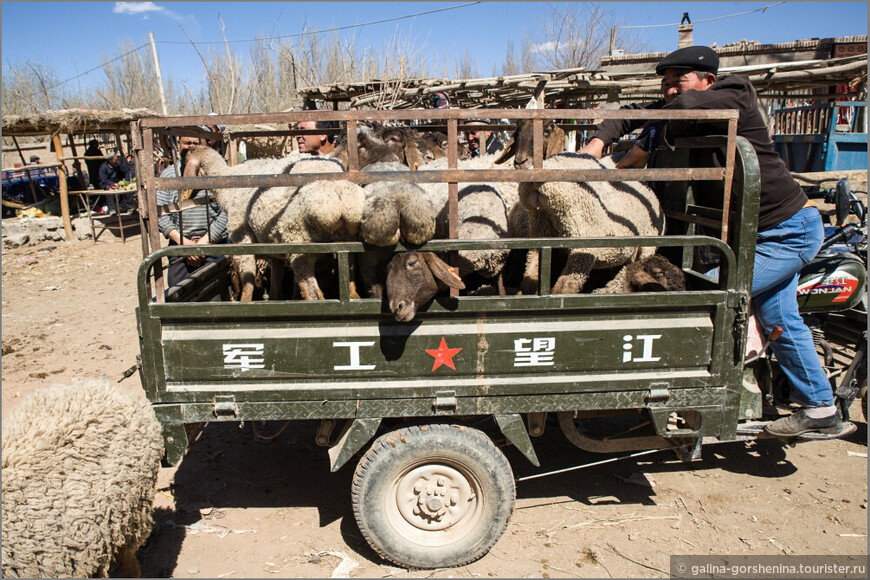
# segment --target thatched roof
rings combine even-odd
[[[601,70],[591,71],[581,68],[507,76],[467,79],[398,79],[353,83],[344,83],[298,89],[301,96],[308,101],[343,102],[351,108],[402,109],[427,107],[430,95],[436,92],[447,92],[452,108],[475,108],[524,107],[538,91],[543,90],[546,104],[562,108],[572,108],[586,103],[617,99],[622,101],[654,99],[659,97],[660,79],[654,72],[655,65],[667,52],[604,58]],[[759,94],[772,97],[791,91],[853,83],[866,83],[867,54],[849,53],[839,57],[836,46],[866,43],[867,36],[832,39],[814,39],[792,43],[769,45],[745,43],[720,48],[720,75],[739,74],[749,77]]]
[[[24,136],[43,135],[59,133],[72,134],[103,132],[128,132],[130,122],[145,117],[161,116],[145,107],[140,109],[122,109],[118,111],[109,111],[76,109],[52,110],[30,115],[2,115],[2,130],[3,136]]]

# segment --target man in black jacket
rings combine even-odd
[[[822,368],[809,331],[798,312],[796,293],[799,272],[817,253],[823,240],[824,232],[820,214],[791,176],[779,155],[775,152],[759,107],[757,94],[747,78],[734,75],[717,80],[719,58],[715,51],[702,45],[679,49],[658,62],[656,73],[662,76],[662,100],[630,108],[685,110],[735,109],[739,111],[737,134],[749,140],[758,157],[761,179],[758,232],[752,290],[752,299],[756,314],[767,334],[777,325],[784,329],[782,336],[772,343],[773,352],[792,386],[791,399],[802,407],[793,413],[768,424],[766,431],[774,436],[791,437],[812,431],[836,434],[840,431],[841,421],[830,384]],[[588,144],[578,151],[600,158],[605,147],[620,137],[644,125],[644,121],[609,119],[602,123]],[[669,134],[686,134],[693,124],[697,135],[712,131],[708,125],[671,121],[664,129]],[[715,166],[725,165],[720,152],[711,160]],[[704,199],[704,205],[712,205],[716,200]],[[721,208],[721,192],[718,203]]]

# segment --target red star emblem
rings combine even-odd
[[[452,357],[461,351],[463,348],[448,348],[444,337],[442,337],[440,345],[438,349],[427,349],[426,352],[434,357],[433,371],[442,365],[447,365],[452,369],[456,371]]]

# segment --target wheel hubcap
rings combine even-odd
[[[406,522],[419,529],[429,531],[444,529],[460,521],[469,511],[473,511],[476,504],[476,495],[471,488],[468,479],[456,469],[441,465],[425,465],[412,470],[399,479],[396,491],[397,505],[402,516]]]

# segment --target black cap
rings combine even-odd
[[[32,162],[35,162],[40,160],[40,157],[37,155],[31,155],[29,159],[31,163]]]
[[[655,70],[658,75],[664,75],[665,70],[671,68],[705,72],[717,74],[719,63],[719,55],[712,49],[705,46],[691,46],[676,50],[665,57],[657,64]]]

